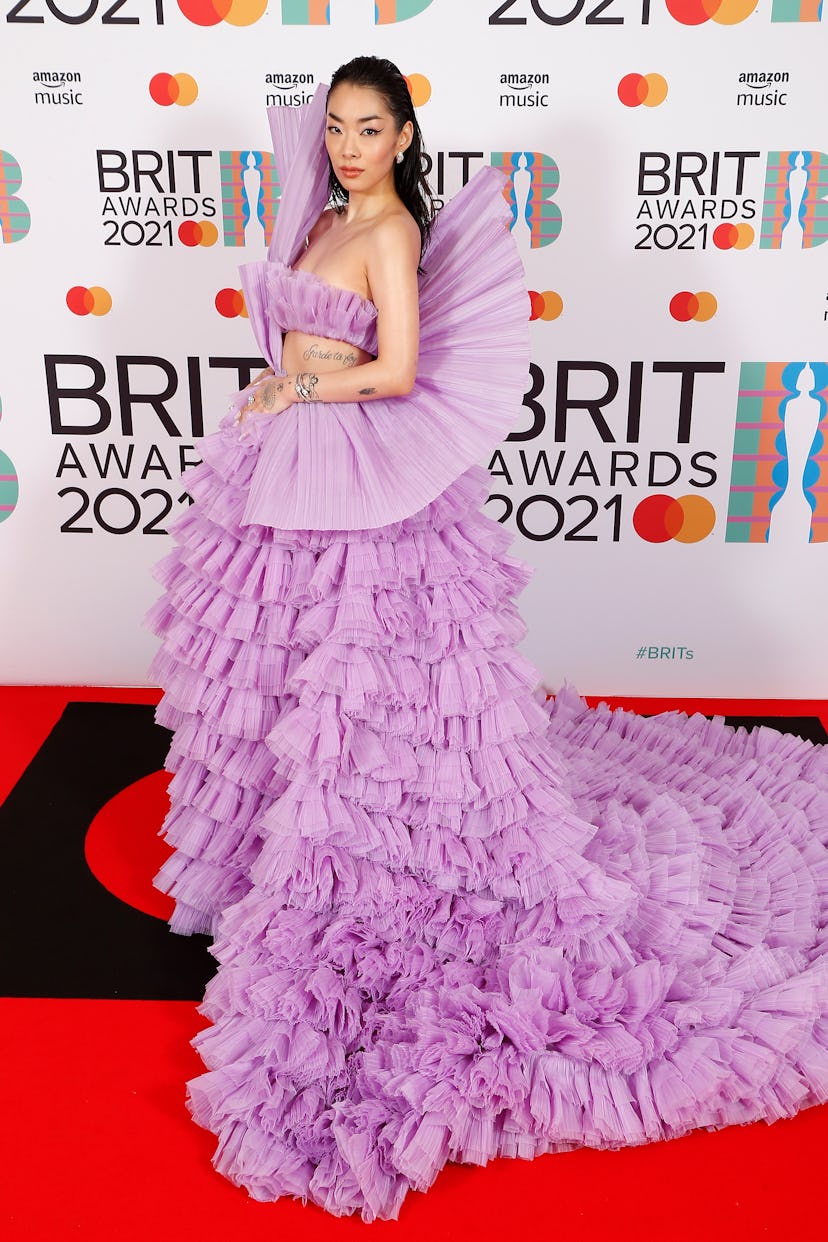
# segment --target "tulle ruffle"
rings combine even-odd
[[[158,718],[176,730],[171,753],[173,809],[165,833],[176,849],[160,881],[177,899],[174,927],[215,932],[219,970],[204,999],[211,1025],[197,1040],[208,1071],[189,1085],[193,1115],[219,1137],[216,1167],[259,1199],[291,1195],[367,1219],[395,1216],[408,1189],[426,1189],[448,1160],[483,1163],[498,1155],[528,1157],[581,1145],[614,1147],[672,1137],[689,1129],[780,1118],[828,1097],[828,967],[825,952],[828,894],[828,759],[825,750],[766,729],[733,732],[719,720],[589,710],[568,691],[549,704],[534,692],[535,671],[513,648],[524,632],[514,601],[529,573],[507,554],[507,532],[478,512],[488,482],[484,471],[470,470],[421,512],[375,531],[278,530],[239,522],[258,448],[229,426],[208,443],[204,463],[191,475],[195,504],[176,523],[177,548],[158,570],[167,592],[152,614],[164,642],[155,669],[166,688]]]

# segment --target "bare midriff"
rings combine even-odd
[[[288,374],[312,372],[317,374],[357,366],[373,360],[373,355],[362,349],[347,342],[326,338],[296,330],[291,330],[284,334],[283,342],[282,365],[284,371]]]

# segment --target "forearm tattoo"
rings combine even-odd
[[[353,352],[344,353],[343,351],[329,348],[323,349],[314,341],[304,352],[302,357],[306,360],[321,360],[337,362],[345,367],[353,367],[357,361],[357,355]]]
[[[303,401],[318,401],[319,399],[316,388],[319,378],[316,374],[308,372],[298,374],[296,382],[296,390]]]
[[[271,411],[276,403],[277,396],[283,392],[284,384],[283,380],[269,380],[263,385],[262,394],[262,406],[264,410]]]
[[[374,394],[377,390],[373,387],[367,387],[359,390],[358,395],[370,395]]]

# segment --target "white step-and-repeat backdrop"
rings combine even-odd
[[[531,630],[524,646],[551,686],[568,677],[583,691],[809,697],[828,695],[828,185],[828,72],[820,0],[280,0],[3,0],[0,100],[0,273],[3,313],[0,371],[0,681],[141,683],[154,645],[140,619],[157,592],[148,567],[166,550],[168,523],[186,502],[180,471],[198,459],[198,437],[214,428],[233,392],[259,363],[239,290],[237,263],[263,255],[279,203],[279,172],[269,151],[266,105],[302,103],[341,61],[366,51],[392,57],[408,77],[431,156],[433,188],[448,199],[480,165],[491,161],[511,173],[514,225],[531,289],[533,364],[516,430],[493,456],[491,513],[514,531],[514,552],[538,567],[521,603]]]

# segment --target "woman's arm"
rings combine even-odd
[[[402,395],[410,392],[415,380],[419,345],[419,324],[417,271],[419,260],[419,233],[414,222],[401,216],[395,216],[385,221],[372,232],[366,272],[369,287],[377,310],[377,358],[371,362],[320,373],[309,371],[296,375],[272,376],[257,386],[254,401],[244,412],[280,412],[293,403],[308,401],[337,402],[363,401]]]

